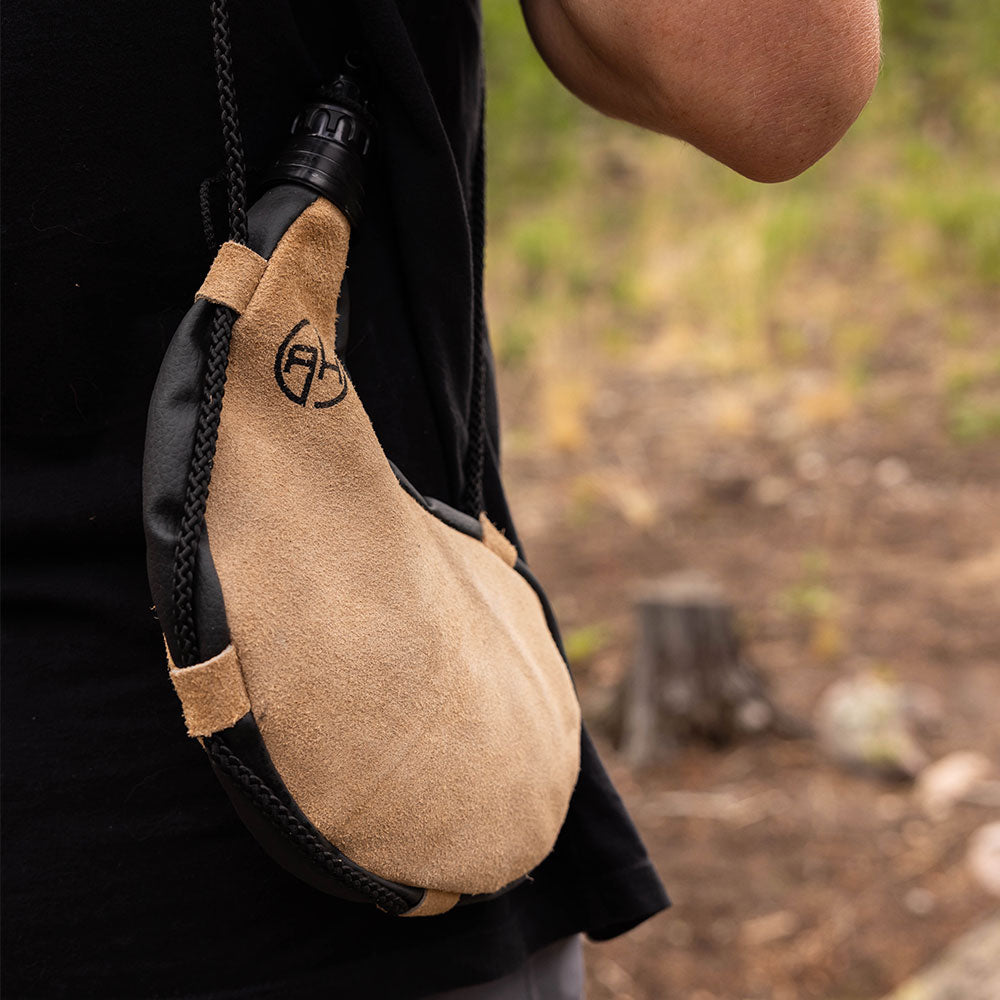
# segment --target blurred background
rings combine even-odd
[[[674,900],[675,908],[622,939],[587,950],[590,999],[882,998],[899,988],[940,958],[967,981],[953,997],[1000,997],[995,961],[1000,954],[1000,832],[1000,309],[1000,5],[994,0],[884,0],[884,69],[872,102],[840,146],[804,176],[776,187],[748,182],[685,145],[601,118],[561,89],[534,52],[515,3],[487,0],[489,190],[488,309],[500,376],[506,483],[530,561],[555,602],[587,717]],[[769,685],[764,719],[726,733],[660,712],[656,753],[628,749],[629,678],[640,656],[636,588],[694,572],[730,611],[742,669]]]

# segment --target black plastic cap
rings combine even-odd
[[[364,162],[372,144],[375,124],[355,80],[347,76],[342,76],[322,90],[316,99],[305,107],[292,125],[292,138],[264,179],[266,189],[279,184],[293,183],[313,190],[329,200],[343,212],[354,229],[363,216],[364,182]]]

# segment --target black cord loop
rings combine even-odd
[[[487,401],[487,352],[483,286],[486,226],[485,209],[485,93],[484,89],[480,117],[479,142],[474,163],[471,199],[471,233],[473,256],[474,304],[473,353],[473,376],[471,392],[468,442],[464,465],[464,492],[462,502],[463,509],[475,518],[484,510],[484,476],[487,441],[486,405]]]
[[[237,315],[226,306],[215,306],[208,343],[207,360],[193,448],[173,565],[172,595],[177,666],[191,666],[202,660],[195,614],[195,590],[199,546],[204,532],[204,521],[217,442],[232,330]],[[229,238],[245,245],[247,237],[246,171],[235,89],[227,0],[212,0],[211,11],[215,63],[225,156],[229,218]],[[203,224],[214,243],[208,184],[203,183],[200,193]]]
[[[229,220],[229,239],[245,245],[247,237],[247,198],[245,161],[236,95],[227,0],[212,0],[211,10],[215,64],[226,166]]]

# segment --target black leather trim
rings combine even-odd
[[[425,506],[428,511],[444,523],[455,530],[475,538],[481,541],[483,537],[483,529],[481,523],[476,519],[440,501],[427,497],[425,501]]]
[[[200,657],[202,662],[216,656],[228,646],[231,640],[221,586],[212,556],[207,527],[204,527],[197,554],[194,609]]]
[[[200,402],[205,360],[204,348],[215,306],[201,299],[190,308],[173,336],[160,367],[149,410],[143,466],[143,516],[147,547],[147,570],[154,603],[171,655],[177,657],[172,598],[173,567]],[[219,583],[206,545],[200,547],[195,585],[200,653],[205,660],[219,653],[230,640]]]
[[[550,633],[568,669],[568,658],[564,649],[556,618],[546,595],[540,584],[524,561],[519,557],[514,568],[529,584],[535,592],[542,607]]]
[[[483,531],[481,523],[477,519],[438,500],[424,496],[410,483],[394,463],[390,459],[389,464],[400,486],[426,510],[451,528],[482,541]]]
[[[204,740],[214,770],[240,817],[263,849],[279,864],[292,874],[318,890],[351,901],[373,903],[388,912],[401,914],[419,905],[425,895],[425,890],[382,879],[354,863],[328,841],[310,822],[296,804],[273,765],[253,716],[249,712],[233,726]],[[270,796],[262,792],[258,782],[263,784]]]
[[[337,313],[335,329],[335,352],[341,360],[345,359],[350,336],[350,292],[347,272],[342,279],[337,305]]]
[[[178,657],[172,599],[173,567],[201,398],[207,343],[215,306],[201,299],[192,305],[178,327],[163,358],[149,408],[143,471],[143,515],[147,545],[147,568],[153,599],[171,656]],[[268,259],[287,229],[316,198],[316,193],[296,186],[280,186],[267,191],[250,209],[248,245],[260,255]],[[221,588],[211,555],[207,535],[203,533],[198,553],[194,594],[200,658],[205,661],[221,652],[230,640]]]
[[[262,257],[269,260],[278,243],[293,221],[318,198],[317,192],[295,185],[289,184],[277,186],[266,191],[253,205],[248,214],[248,234],[247,245]]]
[[[425,498],[409,481],[395,464],[392,460],[388,460],[391,469],[401,487],[414,499],[423,507],[427,508],[427,502]]]
[[[455,906],[460,907],[482,902],[490,901],[502,897],[511,891],[529,880],[529,876],[525,875],[512,882],[493,893],[473,894],[462,894]]]

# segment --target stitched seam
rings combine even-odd
[[[249,796],[252,802],[274,826],[289,837],[311,861],[342,882],[367,896],[381,909],[396,916],[410,908],[409,902],[387,887],[380,884],[352,865],[328,851],[311,830],[289,811],[268,786],[218,738],[204,740],[205,748],[214,762],[228,775],[239,783]]]

